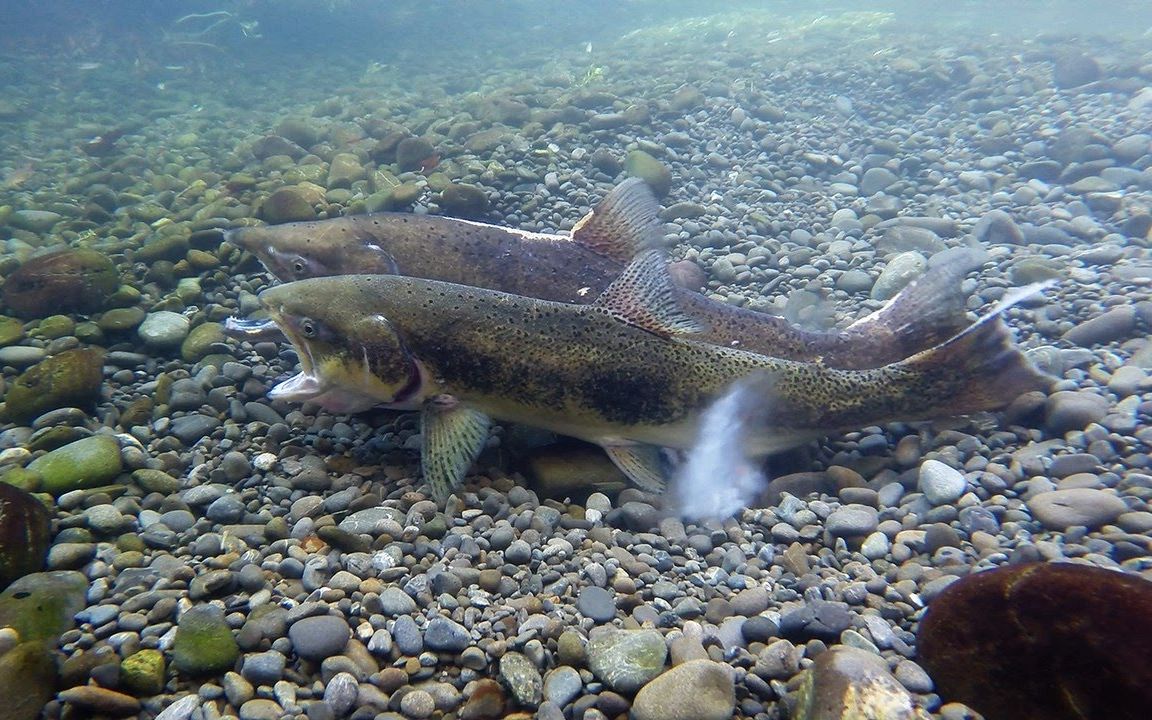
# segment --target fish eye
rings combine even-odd
[[[293,271],[298,274],[304,274],[307,269],[307,264],[302,257],[298,257],[293,260],[292,267]]]
[[[306,318],[300,322],[300,328],[301,334],[310,339],[318,336],[318,329],[315,322],[310,319]]]

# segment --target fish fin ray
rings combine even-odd
[[[680,307],[676,299],[676,289],[668,272],[663,253],[657,250],[648,250],[638,254],[622,271],[597,300],[595,304],[620,320],[663,337],[700,332],[704,329],[698,320],[687,315]]]
[[[605,446],[604,450],[612,461],[636,487],[646,492],[663,493],[666,486],[659,447],[650,445],[638,445],[636,446]]]
[[[653,246],[657,238],[656,223],[659,211],[659,204],[646,183],[638,178],[631,178],[614,187],[594,209],[578,221],[571,231],[571,240],[596,253],[622,263],[627,263],[640,251]]]
[[[854,322],[842,331],[847,343],[859,341],[869,346],[883,346],[890,349],[892,359],[905,358],[923,350],[938,346],[965,330],[970,324],[967,314],[965,299],[959,288],[960,282],[983,262],[987,254],[971,248],[960,248],[948,252],[950,258],[932,268],[903,288],[880,309]]]
[[[965,387],[940,401],[938,406],[926,409],[925,416],[939,417],[961,415],[1003,406],[1019,395],[1029,391],[1048,389],[1056,379],[1038,370],[1015,343],[1013,334],[1003,317],[1004,312],[1015,305],[1042,292],[1053,285],[1053,280],[1012,290],[990,311],[957,335],[938,346],[916,354],[899,364],[915,371],[963,378]]]
[[[430,399],[423,407],[420,418],[422,438],[421,459],[424,478],[430,483],[433,498],[441,504],[460,486],[467,471],[483,449],[488,436],[490,420],[485,414],[462,405],[457,399],[450,396],[441,395]]]

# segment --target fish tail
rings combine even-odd
[[[973,248],[960,248],[946,252],[947,257],[904,288],[880,309],[853,323],[842,332],[846,347],[883,346],[892,358],[905,358],[923,350],[939,346],[963,331],[969,324],[964,296],[960,291],[960,283],[966,275],[982,263],[986,254]]]
[[[991,311],[963,331],[936,347],[916,354],[898,365],[917,374],[924,387],[923,397],[939,397],[935,407],[926,409],[925,416],[935,417],[962,414],[1002,408],[1019,395],[1034,390],[1047,390],[1056,379],[1037,369],[1015,343],[1012,331],[1003,320],[1003,313],[1009,308],[1039,293],[1052,283],[1037,283],[1012,292]]]

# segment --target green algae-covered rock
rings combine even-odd
[[[42,490],[57,495],[77,489],[95,487],[108,483],[122,471],[120,448],[116,439],[108,435],[93,435],[58,448],[32,461],[27,468],[40,474],[42,479]]]
[[[488,210],[488,198],[482,189],[473,185],[462,183],[451,183],[440,193],[439,202],[445,213],[454,216],[466,218],[472,218],[481,216]]]
[[[0,316],[0,347],[5,347],[19,342],[25,335],[22,321],[16,318],[5,316]]]
[[[290,222],[316,220],[316,212],[305,193],[295,187],[284,187],[275,191],[264,200],[260,207],[260,217],[270,224],[278,224]]]
[[[15,315],[27,319],[74,312],[87,313],[99,311],[119,286],[119,275],[111,261],[100,252],[89,249],[65,249],[31,257],[5,280],[2,296],[5,304]]]
[[[989,720],[1081,720],[1088,717],[1115,720],[1144,720],[1152,706],[1152,583],[1133,574],[1073,563],[1034,563],[1008,566],[967,576],[950,585],[933,600],[919,626],[917,645],[922,664],[930,674],[943,700],[964,702]]]
[[[180,617],[172,648],[173,665],[180,673],[190,676],[199,676],[227,671],[231,669],[239,655],[239,647],[219,607],[211,605],[201,605],[189,609]]]
[[[120,676],[122,687],[138,696],[151,696],[160,694],[163,690],[165,681],[165,659],[163,653],[154,649],[143,649],[124,659],[121,663],[121,672]]]
[[[27,492],[7,483],[0,483],[0,589],[4,588],[17,579],[42,569],[50,541],[51,533],[50,516],[44,504]]]
[[[812,666],[806,670],[798,692],[798,702],[791,716],[796,720],[926,720],[931,717],[914,703],[912,697],[890,672],[886,661],[881,657],[865,650],[848,646],[836,646],[819,655]]]
[[[146,317],[146,313],[142,308],[136,307],[111,308],[100,315],[96,322],[99,328],[106,333],[123,332],[131,331],[141,324]]]
[[[657,630],[645,629],[628,630],[608,629],[594,635],[589,641],[586,649],[589,668],[594,675],[614,690],[621,693],[633,693],[660,674],[663,670],[667,654],[667,647],[663,637]]]
[[[47,644],[34,641],[21,643],[0,657],[0,697],[3,703],[3,717],[7,720],[38,720],[45,704],[55,696],[58,676],[56,663]]]
[[[22,467],[13,467],[0,474],[0,483],[5,483],[30,493],[40,491],[42,482],[42,478],[39,473]]]
[[[75,627],[74,616],[85,607],[88,581],[83,573],[76,571],[52,571],[30,574],[16,580],[0,594],[0,627],[10,627],[16,630],[23,641],[42,640],[54,641],[63,633]]]
[[[207,322],[193,328],[185,339],[181,346],[181,357],[188,362],[197,362],[209,354],[217,350],[218,346],[223,345],[226,339],[222,326],[218,323],[212,322]]]
[[[7,417],[16,422],[28,421],[45,412],[63,407],[91,408],[98,399],[103,381],[103,351],[95,348],[75,348],[47,358],[22,373],[12,384],[5,398]]]
[[[625,162],[625,169],[628,175],[643,179],[658,198],[666,196],[671,189],[672,181],[672,175],[670,169],[663,163],[648,153],[642,150],[634,150],[628,153]]]
[[[55,339],[69,335],[73,333],[75,329],[76,323],[71,317],[64,315],[54,315],[42,319],[37,326],[35,333],[39,336],[46,339]]]
[[[181,488],[180,480],[161,470],[145,468],[132,471],[132,480],[141,488],[149,492],[156,492],[167,495],[177,492]]]

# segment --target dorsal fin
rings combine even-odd
[[[637,255],[622,271],[597,300],[595,304],[620,320],[663,337],[679,334],[698,333],[704,329],[701,323],[683,312],[676,301],[675,288],[668,272],[663,252],[656,250],[647,250]]]
[[[659,204],[646,183],[638,178],[629,178],[612,189],[594,209],[577,222],[570,234],[573,241],[598,254],[626,264],[639,252],[651,246],[658,235],[656,222],[659,211]]]

